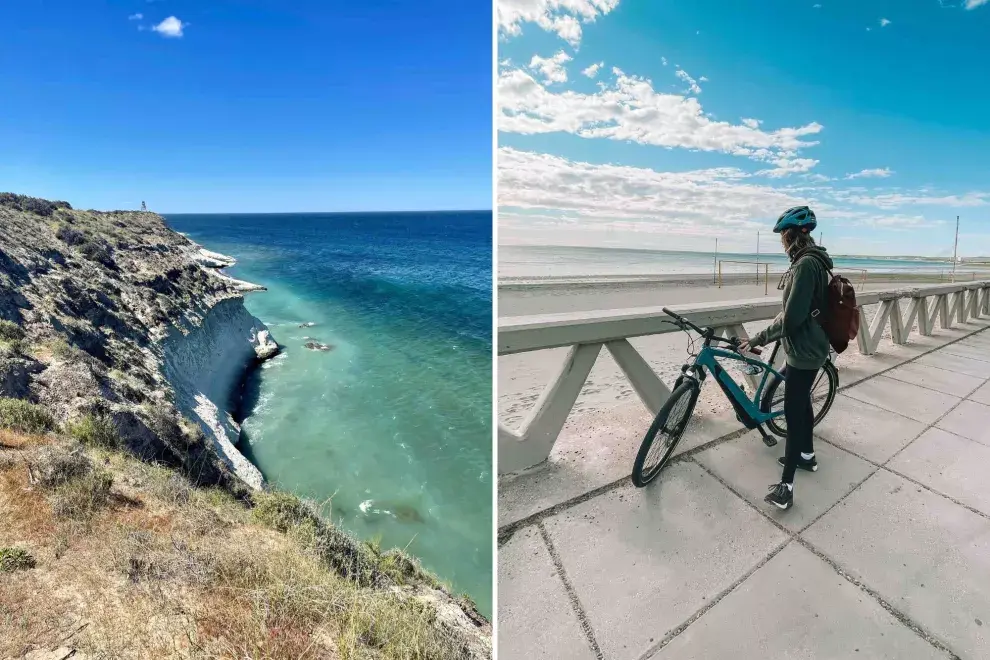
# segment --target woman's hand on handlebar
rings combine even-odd
[[[740,352],[748,352],[753,353],[759,355],[761,352],[758,345],[755,345],[750,342],[750,340],[738,340],[737,347]]]

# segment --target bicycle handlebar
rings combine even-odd
[[[680,325],[689,327],[698,333],[707,340],[712,341],[712,340],[727,344],[737,349],[740,342],[738,338],[727,339],[715,336],[714,332],[711,328],[705,329],[701,328],[685,318],[663,306],[662,311],[669,316],[675,319]],[[757,347],[750,347],[749,351],[756,355],[762,355],[761,349]]]

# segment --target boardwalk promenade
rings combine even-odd
[[[990,319],[986,283],[961,294],[932,291],[878,295],[868,318],[867,336],[860,344],[861,359],[839,357],[841,390],[827,419],[815,430],[819,472],[797,474],[795,507],[783,513],[762,503],[767,486],[779,479],[782,444],[768,450],[755,432],[746,432],[725,416],[696,417],[676,459],[650,488],[634,489],[627,477],[640,437],[601,436],[601,447],[554,434],[549,461],[501,478],[499,522],[499,658],[532,658],[708,660],[762,658],[990,658],[990,356]],[[504,429],[499,454],[533,438]],[[537,406],[569,401],[550,391]],[[522,324],[509,320],[505,340]],[[533,451],[527,450],[516,462],[532,460]],[[514,350],[499,338],[502,351]]]

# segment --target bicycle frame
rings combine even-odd
[[[707,340],[691,366],[686,364],[682,372],[695,371],[695,378],[704,379],[704,369],[711,373],[733,407],[737,415],[748,429],[758,428],[770,420],[783,415],[782,409],[775,412],[763,411],[760,404],[770,376],[786,381],[786,376],[776,370],[771,366],[779,348],[779,344],[775,347],[768,363],[731,351],[711,346]],[[751,401],[745,392],[716,358],[728,359],[754,366],[762,372],[762,377]]]

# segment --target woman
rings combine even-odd
[[[785,456],[778,459],[783,471],[780,483],[771,485],[764,501],[786,510],[792,506],[794,477],[797,468],[815,472],[818,466],[815,456],[812,437],[814,416],[811,398],[811,390],[817,374],[829,356],[830,346],[827,335],[815,317],[826,305],[829,274],[833,264],[826,251],[814,243],[811,234],[817,224],[815,213],[806,206],[790,208],[778,218],[773,232],[781,234],[782,245],[791,262],[790,268],[781,280],[783,291],[783,310],[769,327],[739,346],[743,350],[781,340],[787,357],[784,408],[787,431]]]

